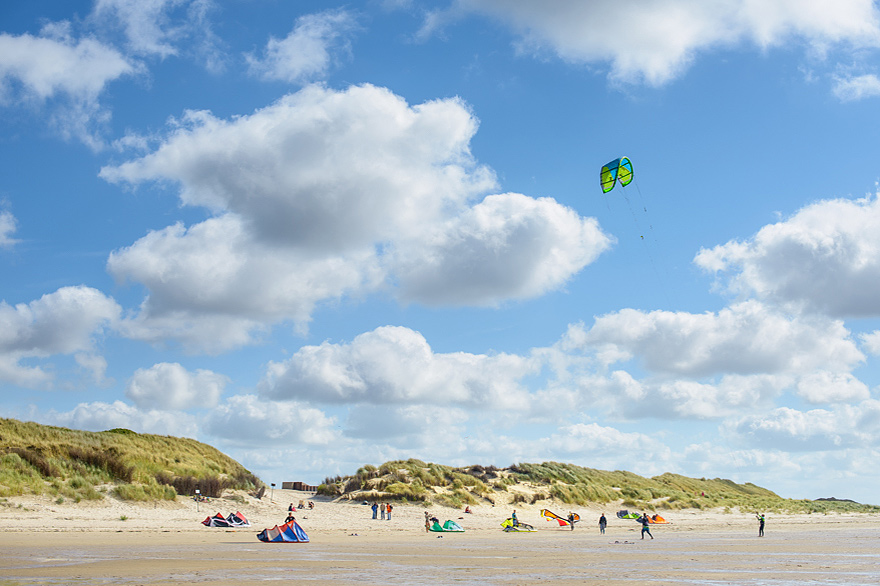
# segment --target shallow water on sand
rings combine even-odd
[[[309,584],[351,585],[401,583],[417,586],[458,583],[490,586],[549,582],[555,584],[611,584],[625,586],[646,584],[780,586],[809,585],[820,586],[843,585],[864,586],[880,584],[880,541],[855,530],[840,530],[828,533],[779,532],[760,539],[752,535],[713,532],[656,534],[656,540],[614,539],[583,531],[511,535],[498,531],[476,531],[439,537],[415,532],[378,536],[330,535],[312,534],[311,544],[262,544],[251,533],[87,534],[0,534],[0,586],[47,584],[105,585],[110,584],[164,585],[169,584],[261,584],[284,581]]]

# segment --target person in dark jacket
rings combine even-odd
[[[653,540],[653,536],[650,531],[650,520],[647,514],[643,512],[643,515],[639,518],[639,522],[642,524],[641,535],[641,539],[644,539],[646,532]]]

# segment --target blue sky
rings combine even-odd
[[[299,480],[315,483],[366,464],[411,457],[457,466],[553,460],[651,475],[669,472],[757,483],[793,498],[840,497],[875,503],[880,427],[877,360],[880,353],[880,162],[874,129],[880,122],[880,8],[866,0],[737,2],[732,0],[599,1],[393,0],[345,3],[263,0],[100,0],[3,3],[0,15],[0,416],[91,430],[114,428],[192,437],[216,445],[268,481]],[[632,159],[636,181],[603,195],[597,181],[601,165],[622,155]]]

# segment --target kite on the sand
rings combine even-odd
[[[442,527],[439,522],[435,520],[431,526],[429,531],[436,532],[464,532],[465,530],[458,524],[454,521],[450,520],[445,521]]]
[[[224,527],[228,528],[243,527],[250,527],[250,523],[240,512],[232,513],[227,517],[223,517],[219,512],[216,515],[207,517],[202,523],[204,525],[210,527]]]
[[[535,532],[536,530],[534,527],[528,524],[516,521],[512,517],[507,519],[503,522],[501,524],[503,531],[508,532]]]
[[[308,536],[295,520],[293,520],[280,526],[277,525],[270,529],[265,529],[256,535],[260,541],[266,542],[281,543],[302,543],[310,541]]]
[[[541,509],[540,513],[545,519],[549,521],[554,520],[558,522],[560,526],[569,526],[570,524],[569,518],[560,516],[547,509]],[[575,513],[572,513],[571,516],[572,521],[576,523],[576,522],[580,521],[579,515]]]

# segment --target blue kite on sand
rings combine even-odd
[[[256,535],[260,541],[266,542],[279,543],[299,543],[310,542],[309,538],[302,528],[293,520],[280,526],[276,526],[270,529],[265,529]]]

